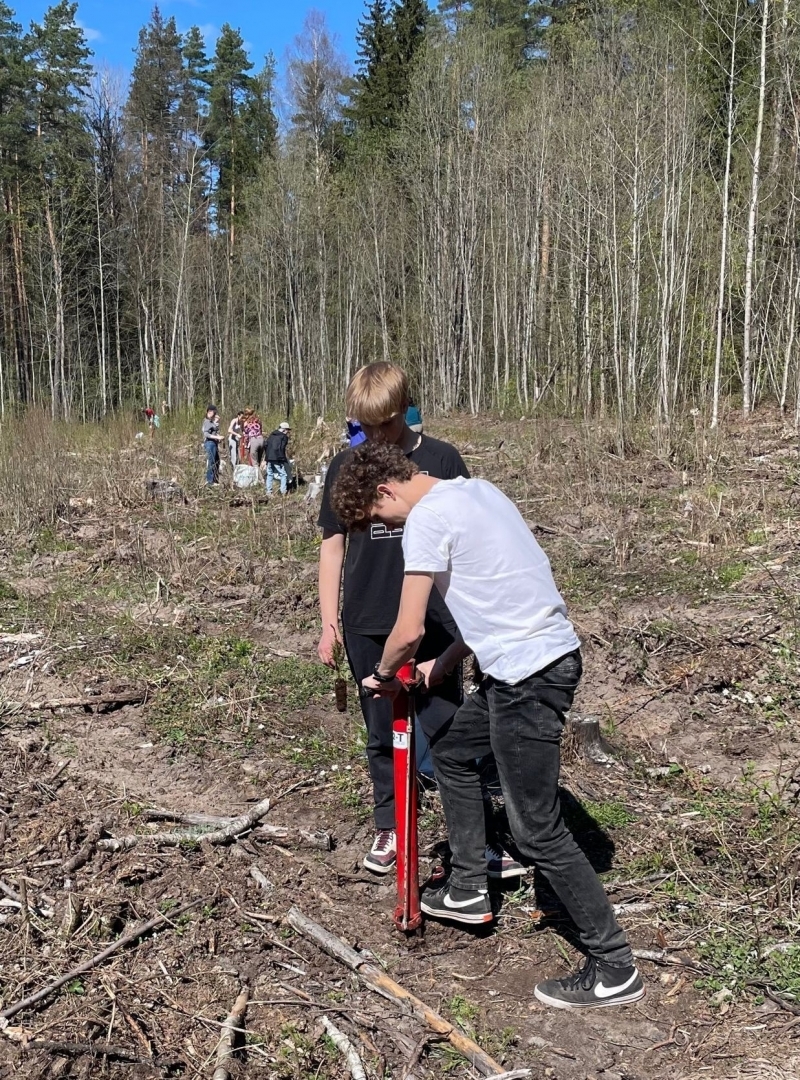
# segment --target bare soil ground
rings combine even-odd
[[[503,1066],[561,1080],[800,1078],[800,949],[798,943],[800,640],[800,467],[797,438],[769,416],[710,438],[689,420],[666,448],[646,430],[624,447],[600,424],[451,420],[431,427],[460,446],[473,472],[495,481],[515,498],[549,556],[584,643],[586,671],[575,713],[599,716],[617,762],[601,768],[565,746],[564,796],[575,832],[597,866],[641,959],[648,995],[636,1006],[577,1014],[545,1010],[532,996],[534,982],[581,962],[555,900],[531,871],[522,888],[497,890],[498,926],[480,935],[428,922],[423,937],[406,943],[392,927],[395,879],[376,880],[359,865],[371,835],[369,787],[355,695],[345,716],[335,712],[332,674],[315,662],[316,507],[298,494],[268,503],[262,494],[205,491],[193,436],[175,428],[138,442],[126,426],[98,435],[53,431],[57,463],[30,477],[9,463],[2,478],[6,540],[0,563],[0,902],[0,1013],[98,953],[140,922],[164,914],[162,926],[0,1025],[0,1077],[212,1077],[223,1022],[244,982],[251,988],[243,1052],[229,1064],[232,1077],[331,1078],[348,1076],[343,1056],[319,1025],[324,1014],[353,1041],[369,1077],[471,1077],[476,1073],[447,1046],[284,923],[294,903],[476,1039]],[[273,802],[263,824],[286,827],[282,835],[255,830],[235,843],[166,845],[150,837],[182,826],[152,819],[151,810],[238,816],[267,796]],[[445,835],[437,796],[427,794],[420,817],[426,868],[438,858]],[[295,453],[306,473],[336,435],[325,428],[300,434]],[[131,850],[91,850],[83,866],[67,868],[89,838],[141,837]],[[135,693],[142,701],[33,709],[32,705]],[[186,498],[151,498],[145,480],[174,477]],[[320,830],[334,837],[332,851],[314,845]],[[268,879],[266,891],[250,875],[254,866]]]

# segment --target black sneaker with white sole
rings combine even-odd
[[[473,925],[491,922],[494,918],[489,896],[487,890],[464,890],[448,884],[440,888],[424,892],[421,899],[420,907],[424,913],[437,918]]]
[[[534,990],[535,997],[540,1001],[555,1008],[568,1009],[597,1008],[631,1003],[640,1000],[645,994],[642,980],[636,967],[617,967],[600,963],[591,955],[579,971],[563,978],[548,980],[537,985]]]
[[[488,878],[499,879],[509,879],[515,877],[524,877],[526,873],[525,867],[511,856],[502,846],[489,845],[486,848],[487,872]]]

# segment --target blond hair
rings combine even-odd
[[[346,395],[346,405],[347,415],[363,424],[378,425],[397,413],[405,413],[409,399],[409,390],[407,374],[399,366],[386,362],[375,362],[359,369],[353,377],[348,387]]]

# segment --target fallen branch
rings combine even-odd
[[[145,935],[159,928],[166,923],[171,923],[178,916],[204,902],[202,898],[183,905],[173,910],[167,915],[163,914],[135,927],[93,957],[73,969],[30,996],[8,1006],[0,1012],[0,1018],[9,1019],[19,1012],[44,999],[68,983],[97,967],[112,955],[127,945],[137,942]]]
[[[213,844],[225,844],[253,828],[267,813],[270,807],[270,799],[264,799],[253,807],[248,813],[228,820],[225,826],[211,831],[201,826],[191,830],[145,835],[133,834],[125,837],[101,839],[97,843],[97,849],[114,851],[129,850],[143,842],[147,842],[165,845],[177,845],[201,841]]]
[[[179,1059],[156,1057],[143,1057],[135,1054],[125,1048],[107,1043],[80,1043],[35,1039],[26,1042],[24,1048],[28,1050],[45,1050],[61,1056],[72,1056],[89,1055],[93,1057],[103,1057],[131,1064],[154,1065],[161,1068],[168,1068],[173,1067],[179,1063]]]
[[[521,1069],[500,1073],[488,1078],[488,1080],[523,1080],[532,1076],[533,1074],[531,1069]]]
[[[16,702],[8,700],[5,704],[10,706],[32,711],[48,711],[63,708],[75,708],[90,707],[98,705],[117,705],[142,703],[146,697],[146,690],[101,694],[87,697],[55,699],[37,702]]]
[[[168,821],[200,828],[210,827],[223,829],[231,825],[236,819],[229,816],[212,815],[198,812],[189,812],[183,813],[157,809],[145,811],[144,816],[150,821]],[[255,830],[256,835],[270,838],[291,839],[295,835],[312,847],[328,851],[332,850],[333,843],[331,835],[323,830],[314,831],[301,828],[296,829],[283,825],[260,823]],[[192,834],[188,834],[188,838],[193,838]],[[270,805],[274,806],[274,799]]]
[[[84,845],[64,864],[63,870],[68,874],[72,873],[87,863],[92,857],[97,849],[97,845],[105,826],[103,820],[95,820],[89,827]]]
[[[26,645],[38,643],[42,638],[42,633],[4,633],[0,635],[0,645],[4,646],[25,644]]]
[[[348,946],[340,939],[306,916],[296,907],[292,907],[287,916],[287,921],[295,931],[313,941],[326,952],[356,972],[368,987],[385,998],[394,1002],[448,1040],[473,1066],[482,1076],[487,1077],[502,1072],[502,1067],[478,1046],[474,1041],[415,996],[376,967],[368,963],[363,956]]]
[[[330,1021],[326,1015],[320,1016],[320,1021],[327,1034],[344,1057],[352,1080],[368,1080],[361,1060],[352,1043],[343,1032]]]
[[[249,990],[248,986],[243,986],[237,998],[231,1011],[224,1021],[216,1055],[216,1066],[211,1080],[230,1080],[230,1072],[227,1063],[236,1051],[236,1034],[241,1032],[249,1000]]]

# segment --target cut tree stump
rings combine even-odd
[[[609,766],[615,764],[617,759],[613,748],[602,734],[599,717],[595,715],[581,717],[574,714],[570,716],[567,729],[576,755],[594,764],[602,766]]]

